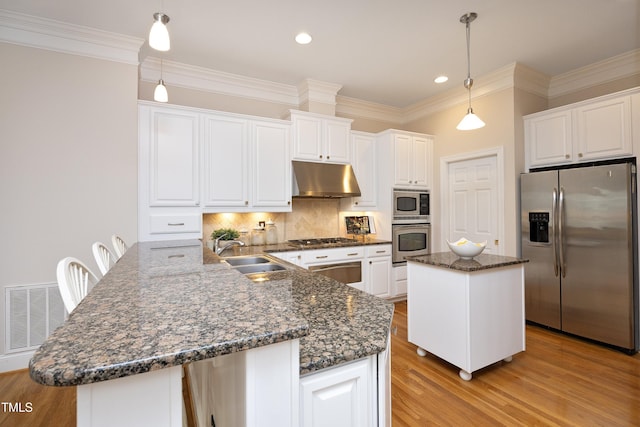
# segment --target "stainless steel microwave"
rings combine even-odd
[[[393,194],[393,219],[395,223],[400,223],[409,221],[414,222],[430,222],[430,195],[428,191],[422,191],[398,189],[394,189]]]

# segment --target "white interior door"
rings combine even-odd
[[[498,241],[498,216],[497,161],[496,156],[489,156],[449,163],[449,180],[448,203],[449,221],[448,240],[455,241],[463,237],[475,242],[488,241],[484,253],[499,253],[496,247]]]

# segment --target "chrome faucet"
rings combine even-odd
[[[224,251],[235,246],[244,246],[245,244],[244,242],[236,240],[231,240],[226,242],[228,243],[223,247],[219,247],[219,241],[223,238],[227,236],[227,233],[225,233],[220,236],[214,240],[214,251],[217,255],[221,255],[223,251]]]

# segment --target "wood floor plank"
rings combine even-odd
[[[392,414],[394,427],[452,426],[640,426],[640,354],[631,356],[606,347],[535,326],[526,326],[526,351],[515,355],[510,363],[500,362],[473,373],[473,380],[465,382],[458,375],[458,368],[430,354],[423,358],[416,354],[416,346],[407,341],[406,302],[399,302],[396,307],[392,328]],[[23,427],[76,426],[76,392],[74,387],[47,387],[37,384],[30,379],[27,370],[0,374],[0,400],[4,402],[32,402],[32,413],[12,413],[0,410],[0,426]]]

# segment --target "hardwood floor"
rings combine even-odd
[[[501,362],[474,373],[472,381],[466,382],[459,378],[457,368],[433,356],[419,357],[416,353],[416,346],[407,342],[406,302],[396,303],[392,337],[392,390],[393,426],[499,426],[640,426],[640,354],[630,356],[614,350],[536,327],[527,326],[527,351],[514,356],[512,363]],[[29,378],[27,370],[0,374],[0,402],[22,403],[23,410],[30,401],[33,408],[31,412],[9,412],[9,407],[3,403],[0,407],[0,426],[22,427],[53,426],[60,427],[75,426],[75,388],[46,387],[35,383]]]
[[[526,326],[526,352],[515,355],[510,363],[501,362],[475,372],[471,381],[466,382],[458,377],[458,368],[429,354],[420,358],[416,353],[416,346],[407,342],[407,302],[396,303],[393,325],[396,329],[392,336],[392,410],[394,427],[439,425],[510,426],[640,426],[640,353],[633,356],[534,326]]]

